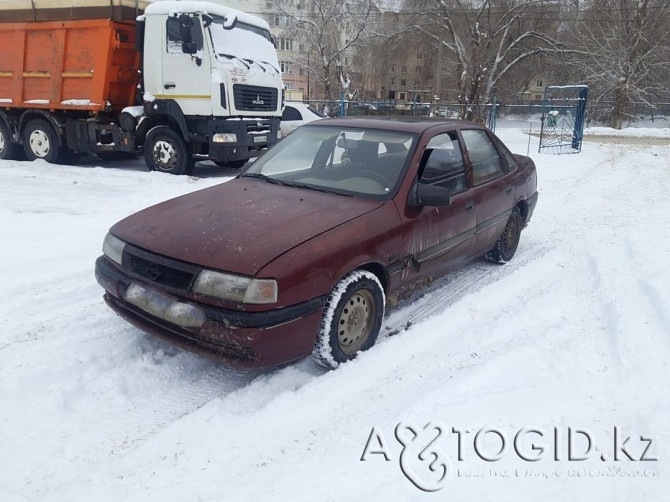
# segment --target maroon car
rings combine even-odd
[[[360,118],[321,120],[302,127],[273,147],[236,179],[147,208],[113,225],[104,241],[104,254],[96,262],[96,278],[106,291],[104,298],[111,308],[134,325],[184,348],[209,354],[236,366],[271,366],[293,361],[311,354],[320,364],[333,368],[373,345],[380,330],[387,302],[470,259],[484,255],[493,262],[504,263],[515,254],[521,231],[531,218],[537,200],[535,164],[529,158],[511,153],[489,130],[469,122],[422,119],[389,120]]]

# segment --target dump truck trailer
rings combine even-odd
[[[213,160],[216,164],[238,167],[270,146],[280,137],[279,125],[283,102],[283,86],[275,47],[267,23],[259,18],[209,2],[163,1],[148,5],[144,13],[135,20],[89,19],[38,22],[0,23],[0,159],[41,158],[53,163],[72,162],[80,153],[94,153],[104,158],[143,153],[150,169],[179,174],[190,174],[196,160]]]

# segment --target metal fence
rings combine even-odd
[[[457,119],[469,112],[483,120],[490,129],[517,153],[538,152],[539,145],[543,108],[542,104],[516,105],[480,105],[476,107],[454,103],[447,104],[429,103],[410,103],[391,100],[368,100],[354,102],[344,101],[345,116],[427,116]],[[320,110],[339,111],[339,103],[331,103],[313,100],[305,102]]]

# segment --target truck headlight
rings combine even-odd
[[[122,264],[122,257],[123,253],[126,243],[114,236],[110,233],[108,233],[105,238],[103,245],[103,254],[108,258],[116,263],[121,266]]]
[[[222,299],[241,303],[254,304],[267,304],[277,302],[278,288],[276,280],[270,279],[259,279],[218,272],[209,270],[202,270],[198,275],[192,289],[192,292]]]
[[[215,133],[212,137],[212,143],[237,143],[237,138],[236,134],[232,133]]]

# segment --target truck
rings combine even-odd
[[[149,169],[175,174],[191,174],[197,160],[210,160],[221,166],[240,167],[249,159],[258,156],[281,137],[280,120],[284,103],[284,90],[274,40],[265,21],[255,16],[211,2],[165,0],[152,3],[135,20],[81,19],[61,21],[0,23],[0,159],[43,159],[52,163],[73,163],[79,154],[92,153],[104,158],[143,154]]]

